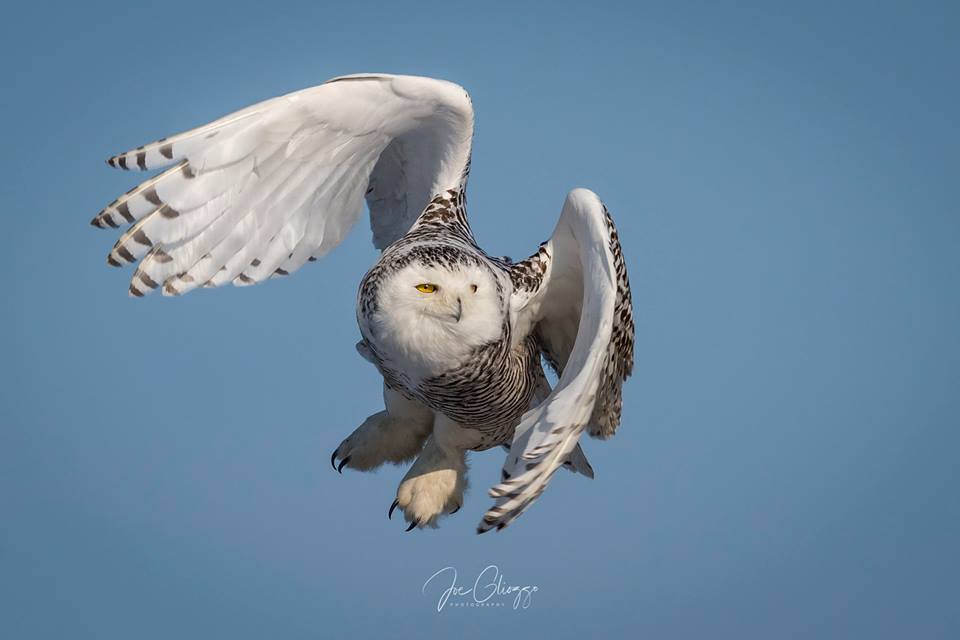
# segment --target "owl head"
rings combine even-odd
[[[378,351],[397,363],[425,377],[443,373],[462,364],[476,348],[501,338],[507,306],[503,286],[494,270],[479,260],[446,261],[430,260],[414,260],[386,275],[375,291],[376,301],[375,309],[366,319],[367,328]]]

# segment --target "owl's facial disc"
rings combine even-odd
[[[460,323],[465,316],[489,309],[483,309],[485,298],[481,297],[479,305],[476,300],[482,286],[476,281],[481,280],[486,282],[485,290],[495,285],[487,272],[479,268],[469,268],[449,270],[426,266],[416,266],[399,274],[394,286],[400,289],[399,299],[406,298],[409,305],[423,315],[443,322]]]
[[[372,322],[379,350],[391,352],[395,357],[424,365],[415,367],[428,373],[438,373],[459,363],[477,347],[500,338],[505,314],[504,303],[497,291],[497,282],[491,272],[484,267],[471,265],[448,267],[415,263],[408,265],[391,276],[380,288],[378,310]]]
[[[449,312],[450,316],[456,323],[461,320],[463,313],[463,298],[460,294],[465,292],[451,291],[432,283],[422,283],[415,286],[415,289],[422,294],[437,299],[431,306],[431,300],[425,300],[424,308],[426,312],[436,315],[438,310],[440,317],[446,316],[445,310]],[[472,283],[469,287],[471,293],[475,294],[478,289],[478,285]]]

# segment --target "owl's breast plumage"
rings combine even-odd
[[[484,436],[480,450],[509,442],[522,414],[529,409],[534,395],[545,381],[540,359],[540,346],[535,336],[514,336],[509,312],[506,307],[512,288],[507,264],[504,260],[491,259],[478,249],[432,241],[424,242],[413,237],[408,244],[389,248],[361,283],[357,311],[366,349],[388,385],[466,427],[479,430]],[[394,311],[378,299],[378,290],[391,275],[413,261],[432,261],[452,269],[462,263],[480,263],[492,273],[499,298],[503,303],[496,336],[465,351],[457,341],[427,340],[422,345],[422,350],[429,350],[432,361],[445,364],[429,371],[423,371],[421,353],[412,353],[410,347],[399,349],[384,332],[377,331],[383,324],[384,315]]]

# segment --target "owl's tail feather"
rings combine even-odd
[[[563,466],[573,472],[578,473],[592,479],[594,478],[594,472],[579,443],[578,443]]]

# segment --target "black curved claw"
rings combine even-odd
[[[411,524],[407,527],[406,532],[410,531],[420,524],[419,518],[410,523]]]
[[[457,506],[454,510],[450,511],[448,515],[451,515],[459,511],[462,505],[457,505]]]
[[[335,450],[334,451],[331,456],[331,465],[336,471],[336,459],[339,448]]]
[[[388,514],[388,519],[392,519],[392,514],[395,509],[398,505],[400,500],[396,499],[395,499],[389,509]]]
[[[348,463],[351,458],[352,457],[348,455],[347,457],[343,459],[337,467],[337,471],[342,474],[342,468]]]

